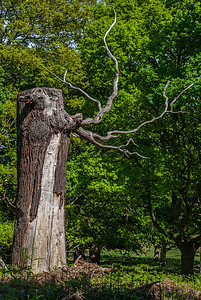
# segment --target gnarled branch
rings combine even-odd
[[[99,100],[95,99],[89,95],[84,91],[81,88],[73,86],[71,83],[66,81],[66,78],[67,70],[64,75],[64,79],[59,78],[58,76],[53,73],[52,74],[58,79],[65,84],[69,85],[72,88],[79,91],[84,95],[90,100],[98,104],[99,111],[95,117],[93,118],[88,118],[82,121],[83,122],[79,125],[82,126],[86,126],[92,124],[97,124],[101,122],[104,115],[109,112],[112,106],[113,101],[117,95],[118,93],[118,83],[119,75],[118,66],[118,62],[114,55],[111,53],[108,47],[106,40],[106,38],[108,34],[116,23],[116,13],[114,9],[115,18],[114,21],[106,33],[103,39],[104,41],[104,48],[105,48],[107,52],[109,57],[114,61],[115,65],[115,76],[113,84],[113,93],[109,96],[105,107],[103,109]]]
[[[173,105],[181,95],[193,85],[193,84],[190,85],[181,92],[169,105],[169,101],[167,96],[166,95],[166,90],[170,82],[171,81],[168,81],[164,89],[163,94],[165,98],[165,108],[161,114],[160,115],[142,123],[137,127],[129,131],[122,131],[118,130],[110,131],[108,132],[106,137],[101,139],[103,140],[107,140],[110,138],[117,137],[113,135],[120,134],[129,134],[137,132],[140,129],[146,125],[151,123],[162,118],[166,113],[187,113],[183,111],[173,111]],[[170,110],[169,108],[170,105]]]
[[[87,140],[103,148],[114,149],[118,150],[126,154],[134,154],[144,158],[146,158],[137,152],[131,152],[125,148],[131,143],[137,146],[131,137],[126,144],[118,146],[106,145],[102,143],[109,140],[112,138],[116,138],[118,134],[124,135],[135,133],[144,126],[149,124],[160,119],[167,113],[179,113],[184,111],[173,111],[173,105],[184,92],[190,88],[194,84],[192,84],[187,87],[170,103],[166,93],[167,88],[170,82],[168,81],[164,89],[163,94],[165,101],[165,107],[163,111],[160,115],[142,123],[137,127],[131,130],[127,131],[123,131],[117,130],[109,131],[106,136],[100,136],[100,135],[87,130],[84,130],[83,127],[88,125],[95,124],[93,125],[100,123],[104,115],[109,112],[112,106],[113,101],[118,93],[118,83],[119,75],[118,66],[118,62],[116,58],[110,51],[107,44],[106,39],[108,34],[116,23],[116,13],[114,9],[115,16],[114,21],[106,33],[103,39],[104,43],[104,47],[106,50],[109,57],[114,61],[115,67],[115,76],[113,84],[113,93],[109,96],[105,107],[103,109],[99,100],[93,98],[80,88],[74,86],[70,83],[66,81],[67,70],[64,75],[64,79],[59,78],[58,76],[53,73],[52,74],[62,82],[68,85],[72,88],[78,90],[83,94],[90,100],[97,103],[99,111],[95,117],[86,119],[81,121],[75,130],[72,130],[82,139]]]
[[[129,131],[122,131],[116,130],[108,132],[106,136],[101,136],[97,134],[90,131],[85,130],[82,128],[77,129],[76,132],[80,137],[93,143],[103,148],[113,149],[118,150],[126,154],[133,155],[137,155],[142,158],[147,158],[136,152],[131,152],[126,149],[126,148],[131,142],[136,146],[137,146],[133,139],[131,137],[125,145],[117,146],[107,145],[100,143],[108,140],[112,138],[116,138],[118,133],[119,134],[128,134],[135,133],[143,127],[155,121],[160,119],[167,113],[181,113],[184,111],[173,111],[173,105],[176,101],[186,90],[190,88],[193,84],[190,85],[181,92],[169,105],[169,101],[167,96],[166,95],[166,90],[170,82],[168,81],[164,89],[163,94],[165,98],[165,107],[163,111],[160,115],[142,123],[137,127]],[[170,105],[170,110],[169,108]]]

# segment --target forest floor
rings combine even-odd
[[[0,274],[0,299],[11,300],[23,299],[34,300],[42,299],[53,300],[67,300],[73,299],[82,300],[86,299],[91,300],[125,300],[129,299],[142,300],[189,299],[201,299],[201,277],[199,273],[199,261],[198,256],[195,261],[195,274],[193,277],[185,278],[180,275],[180,265],[179,252],[175,251],[168,253],[167,262],[166,266],[161,266],[159,262],[154,262],[152,258],[152,252],[147,251],[145,254],[137,255],[133,253],[123,253],[119,251],[103,251],[101,258],[101,262],[100,266],[83,261],[79,258],[73,265],[71,259],[69,259],[69,266],[62,269],[56,270],[49,273],[45,273],[34,276],[27,268],[16,270],[11,269],[7,270],[2,270]]]

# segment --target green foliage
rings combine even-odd
[[[94,5],[95,1],[64,1],[55,1],[53,4],[46,0],[42,1],[28,1],[3,1],[2,6],[1,15],[0,34],[2,42],[0,46],[1,65],[4,70],[5,85],[12,85],[19,91],[39,86],[45,86],[62,88],[61,86],[50,72],[54,72],[63,77],[64,70],[68,69],[67,80],[80,84],[84,77],[78,53],[74,49],[77,43],[83,35],[83,30],[90,20],[90,8]],[[64,88],[64,93],[67,97],[67,100],[71,99],[70,107],[79,105],[80,101],[74,93],[70,92],[70,97],[68,90]]]
[[[16,195],[16,183],[17,179],[16,168],[16,131],[15,124],[16,106],[17,105],[13,103],[11,94],[15,92],[12,91],[10,86],[5,86],[4,77],[4,71],[0,66],[0,129],[1,127],[0,136],[0,196],[0,220],[3,219],[3,221],[12,219],[13,215],[12,208]],[[8,234],[8,239],[10,239],[10,234]],[[8,246],[7,242],[4,246]],[[2,213],[3,210],[6,213]],[[1,248],[2,246],[2,240],[1,242]],[[7,223],[4,224],[7,226]]]
[[[1,219],[0,228],[0,255],[4,254],[6,250],[10,249],[12,244],[14,229],[14,222],[10,222],[8,221],[2,222],[2,220]]]
[[[144,226],[146,226],[144,220],[141,220],[141,214],[136,215],[134,208],[129,196],[126,191],[127,183],[125,176],[121,176],[121,164],[109,155],[105,154],[101,151],[94,152],[94,146],[88,145],[82,145],[82,153],[77,153],[69,157],[67,172],[67,181],[68,185],[67,189],[68,199],[68,203],[66,208],[67,214],[67,240],[70,247],[80,245],[86,248],[90,247],[94,243],[102,247],[125,249],[137,249],[141,248],[141,241],[142,237],[145,232]]]

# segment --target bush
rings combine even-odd
[[[14,229],[14,222],[9,221],[5,221],[5,222],[0,223],[0,255],[4,261],[8,262],[11,250],[11,247],[13,239]]]

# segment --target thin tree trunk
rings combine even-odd
[[[66,168],[67,156],[71,126],[69,116],[64,110],[63,100],[61,90],[43,88],[24,91],[18,95],[18,111],[17,118],[18,140],[17,150],[18,158],[18,191],[16,205],[16,217],[12,256],[12,261],[14,265],[30,265],[34,273],[39,273],[44,271],[48,271],[55,266],[60,266],[66,262],[65,229],[65,211],[66,183]]]
[[[154,244],[154,261],[158,261],[159,260],[159,256],[160,248],[158,244]]]
[[[166,247],[166,243],[164,243],[166,242],[162,243],[160,254],[160,264],[164,266],[166,265],[166,254],[167,250]]]
[[[100,264],[100,248],[95,244],[93,244],[89,251],[89,262],[92,263]]]

